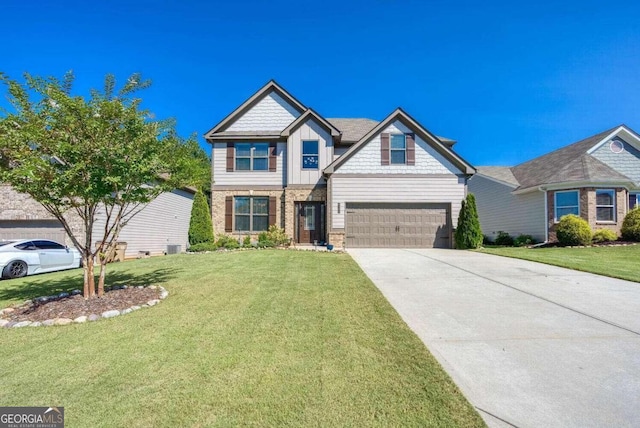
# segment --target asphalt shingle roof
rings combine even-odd
[[[327,118],[327,121],[331,123],[335,127],[342,132],[342,137],[341,141],[344,143],[354,143],[358,141],[380,122],[371,119],[361,118]]]
[[[501,166],[486,166],[484,167],[477,167],[477,171],[478,173],[515,186],[519,185],[511,170],[511,167]]]

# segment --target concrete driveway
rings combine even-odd
[[[412,329],[423,341],[491,427],[636,427],[640,426],[640,284],[519,260],[464,251],[399,249],[352,249],[348,251]]]

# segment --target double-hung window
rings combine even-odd
[[[235,170],[240,171],[269,171],[269,143],[237,143],[235,146]]]
[[[319,163],[319,144],[318,140],[302,140],[302,169],[318,169]]]
[[[235,231],[248,231],[253,232],[260,231],[264,231],[268,229],[269,217],[269,197],[236,197],[234,202],[235,226]]]
[[[392,134],[390,137],[390,164],[406,164],[406,136],[403,134]]]
[[[615,214],[616,208],[615,204],[616,200],[616,194],[615,190],[607,190],[598,189],[596,192],[596,221],[607,222],[615,222],[616,220]]]
[[[570,214],[578,215],[580,214],[579,203],[579,190],[573,190],[571,191],[563,191],[555,192],[555,221],[559,221],[562,216]]]

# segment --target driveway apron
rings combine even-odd
[[[424,249],[350,249],[350,254],[432,353],[491,427],[640,427],[640,284],[526,261],[466,251]]]

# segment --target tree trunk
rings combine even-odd
[[[95,297],[95,292],[94,267],[94,256],[91,254],[86,257],[86,260],[83,260],[85,264],[84,269],[84,291],[83,295],[85,299],[91,298]]]
[[[97,291],[98,297],[102,297],[104,293],[104,284],[106,273],[106,262],[107,261],[102,258],[100,258],[100,271]]]

